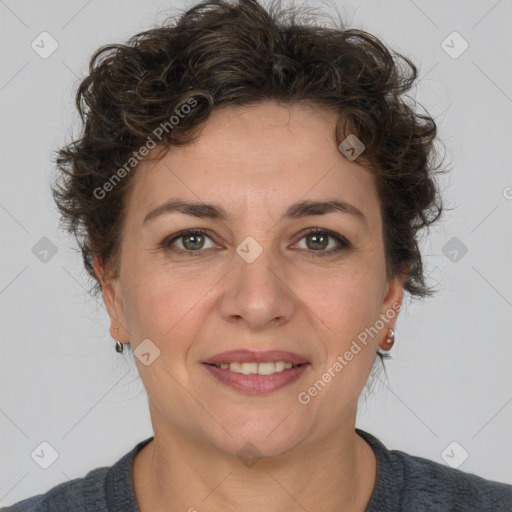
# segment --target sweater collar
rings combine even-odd
[[[112,512],[140,512],[135,495],[133,475],[133,462],[136,454],[155,438],[152,436],[140,442],[128,453],[109,469],[105,481],[105,498],[108,510]],[[377,465],[376,483],[368,505],[365,512],[382,512],[382,510],[399,510],[400,506],[398,485],[395,477],[390,459],[390,453],[383,443],[372,435],[356,427],[355,432],[368,443],[376,455]]]

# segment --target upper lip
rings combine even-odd
[[[220,353],[202,362],[209,364],[214,364],[240,362],[254,362],[259,363],[281,361],[286,363],[297,364],[310,363],[307,359],[301,355],[285,351],[273,350],[256,352],[244,349],[239,349]]]

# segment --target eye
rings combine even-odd
[[[302,238],[307,240],[305,249],[310,253],[315,253],[308,256],[328,256],[351,247],[350,242],[342,236],[327,230],[319,228],[310,228],[302,233]],[[194,254],[201,255],[203,249],[210,249],[216,246],[212,243],[209,247],[205,247],[205,238],[213,241],[204,229],[190,229],[172,235],[164,240],[160,245],[164,249],[179,253]],[[339,245],[326,250],[329,245],[329,239],[334,240]],[[180,247],[175,245],[179,242]]]
[[[190,230],[182,231],[164,240],[161,245],[163,248],[180,253],[200,253],[205,247],[204,239],[207,238],[211,240],[211,237],[207,235],[205,231],[201,229],[192,229]],[[172,246],[176,242],[180,242],[182,248]],[[206,248],[207,249],[214,247],[214,245]]]
[[[327,256],[345,249],[347,249],[352,246],[347,239],[337,234],[321,228],[308,228],[301,239],[306,239],[306,249],[318,254],[311,254],[311,256]],[[333,239],[338,243],[338,247],[330,248],[329,250],[325,250],[329,245],[329,239]]]

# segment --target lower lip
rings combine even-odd
[[[238,391],[253,394],[263,394],[272,392],[280,389],[290,384],[299,378],[311,364],[307,363],[302,365],[269,375],[264,375],[254,374],[248,375],[231,371],[227,369],[221,369],[215,366],[208,364],[203,364],[211,374],[222,383]]]

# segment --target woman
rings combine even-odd
[[[416,68],[407,58],[391,54],[378,39],[364,32],[299,24],[292,13],[268,12],[253,0],[243,0],[237,5],[214,1],[196,5],[173,24],[139,34],[125,44],[101,48],[92,59],[90,73],[78,90],[77,104],[85,126],[81,138],[61,150],[57,163],[62,175],[53,192],[64,222],[80,243],[85,266],[104,298],[118,352],[131,348],[148,397],[154,436],[141,442],[110,468],[97,468],[83,478],[67,482],[3,510],[146,511],[211,510],[274,511],[512,510],[512,487],[387,448],[374,436],[355,427],[357,402],[372,369],[391,348],[404,291],[417,298],[428,295],[417,238],[420,231],[437,220],[442,211],[433,162],[436,123],[427,115],[419,115],[402,98],[416,79]]]

